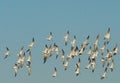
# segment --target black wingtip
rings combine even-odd
[[[30,51],[30,50],[29,48],[26,52],[26,53]]]

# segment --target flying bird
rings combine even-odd
[[[31,72],[31,66],[29,65],[25,66],[27,67],[28,76],[30,76]]]
[[[6,47],[6,51],[4,55],[5,55],[4,59],[6,59],[9,55],[10,57],[10,51],[8,47]]]
[[[92,59],[91,65],[92,71],[93,73],[95,71],[95,67],[96,59],[94,59],[96,58]]]
[[[68,69],[69,61],[68,62],[69,58],[67,56],[66,61],[64,65],[64,69],[67,70]]]
[[[106,44],[106,43],[105,41],[103,45],[100,49],[101,51],[101,55],[103,55],[105,50]]]
[[[56,77],[57,75],[57,70],[55,66],[54,71],[52,75],[52,77]]]
[[[85,69],[90,69],[91,63],[91,59],[89,59],[89,63],[86,65]]]
[[[47,39],[48,41],[52,41],[53,35],[51,31],[50,34]]]
[[[65,53],[63,49],[62,50],[62,57],[61,55],[62,64],[66,63],[65,62]]]
[[[33,37],[32,41],[28,47],[28,50],[26,52],[30,51],[33,47],[35,43],[35,41]]]
[[[64,35],[65,46],[67,45],[69,39],[69,35],[70,35],[68,30],[65,36]]]
[[[76,43],[77,39],[75,34],[74,37],[74,38],[71,43],[72,47],[74,47]]]
[[[31,64],[31,59],[32,55],[30,50],[28,57],[27,58],[27,62],[28,64],[26,65],[30,66]]]
[[[104,57],[101,59],[102,65],[103,68],[105,65],[105,61],[106,61]]]
[[[88,45],[89,44],[88,41],[90,37],[89,34],[83,43],[83,45]]]
[[[112,72],[113,72],[114,66],[114,60],[112,58],[112,61],[109,67],[111,71]]]
[[[106,67],[101,77],[101,80],[103,80],[106,76],[108,68]]]
[[[104,38],[107,42],[107,45],[109,43],[110,39],[110,27],[109,27],[106,34],[105,33]]]
[[[58,44],[57,46],[54,42],[54,44],[56,55],[56,60],[58,57],[59,53],[59,49]]]
[[[18,67],[16,63],[13,67],[13,69],[15,73],[15,78],[17,76],[18,72]]]
[[[78,64],[76,64],[76,67],[75,72],[76,76],[78,76],[80,72],[80,69]]]
[[[88,52],[87,51],[88,59],[89,59],[92,55],[93,52],[91,47],[90,45]]]
[[[118,44],[116,44],[113,50],[113,55],[116,55],[118,52]]]
[[[93,42],[94,48],[98,47],[99,39],[100,35],[98,34],[94,43]]]

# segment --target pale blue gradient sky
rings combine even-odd
[[[66,53],[68,53],[70,49],[70,47],[64,47],[63,42],[63,37],[68,29],[70,32],[70,40],[72,40],[73,36],[76,35],[78,39],[77,45],[81,45],[87,35],[90,35],[90,42],[94,41],[97,34],[100,34],[100,47],[103,42],[103,36],[106,32],[109,25],[111,29],[111,39],[110,43],[108,47],[110,49],[112,49],[117,42],[119,46],[119,44],[120,39],[117,37],[120,35],[119,30],[120,32],[120,1],[118,0],[102,0],[98,1],[94,0],[0,0],[0,56],[0,81],[4,83],[9,83],[7,82],[14,83],[34,83],[32,82],[41,83],[79,83],[77,82],[86,83],[88,82],[93,83],[109,83],[118,82],[120,81],[119,76],[120,78],[120,59],[119,55],[114,57],[115,59],[115,69],[113,73],[108,74],[106,79],[101,81],[100,78],[101,75],[104,70],[99,64],[100,64],[98,60],[96,71],[93,75],[90,71],[85,70],[84,68],[87,63],[87,61],[82,61],[82,66],[81,73],[77,78],[74,74],[74,62],[70,64],[72,64],[69,70],[68,71],[64,71],[62,66],[60,62],[60,60],[55,60],[55,57],[51,57],[46,64],[43,64],[43,57],[42,53],[45,44],[49,44],[50,43],[46,41],[46,37],[47,37],[50,31],[52,31],[54,36],[54,37],[53,41],[57,43],[60,47],[60,49],[64,48],[66,51]],[[21,46],[25,46],[25,50],[26,50],[28,45],[33,37],[35,38],[35,46],[32,51],[33,56],[32,57],[32,70],[31,75],[32,76],[28,77],[26,72],[26,68],[23,68],[23,69],[19,71],[18,75],[15,79],[14,77],[14,73],[12,69],[13,66],[17,59],[17,54],[21,47]],[[11,53],[10,57],[6,60],[3,60],[4,56],[5,48],[7,46],[11,49]],[[58,68],[58,76],[53,79],[51,75],[55,66]],[[84,55],[86,55],[86,53],[84,53],[81,59],[86,60]]]

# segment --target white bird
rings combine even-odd
[[[97,57],[99,53],[98,51],[98,47],[94,48],[94,49],[92,57],[93,59]]]
[[[31,66],[29,65],[25,66],[27,67],[28,76],[30,76],[31,72]]]
[[[107,51],[108,52],[106,56],[105,57],[109,64],[110,64],[113,54],[113,52],[112,51],[108,51],[108,48]]]
[[[49,53],[48,52],[48,47],[46,43],[45,48],[43,52],[45,54]]]
[[[18,67],[16,63],[13,67],[13,69],[15,73],[15,78],[17,76],[18,72]]]
[[[93,52],[91,47],[90,45],[88,52],[87,51],[88,59],[89,59],[92,55]]]
[[[71,46],[74,47],[76,43],[77,39],[75,35],[74,34],[74,38],[71,43]]]
[[[67,45],[69,38],[69,32],[68,30],[65,36],[64,35],[65,46]]]
[[[75,72],[76,76],[78,76],[80,72],[80,69],[78,64],[76,64],[76,67]]]
[[[118,52],[118,44],[116,44],[113,50],[113,55],[116,55]]]
[[[44,54],[44,62],[42,63],[46,63],[47,60],[49,56],[47,55],[49,54]]]
[[[99,40],[99,36],[101,35],[98,34],[94,43],[93,42],[94,48],[98,47]]]
[[[91,63],[91,59],[89,59],[89,62],[85,68],[86,69],[90,69]]]
[[[106,66],[105,65],[105,58],[102,58],[101,60],[102,64],[102,67]]]
[[[64,69],[67,70],[68,69],[69,61],[68,62],[69,58],[67,56],[66,61],[64,65]]]
[[[27,60],[28,64],[26,65],[30,66],[31,64],[31,59],[32,55],[30,50],[28,57],[27,56]]]
[[[74,58],[75,54],[75,52],[74,47],[71,47],[71,50],[69,56],[70,58]]]
[[[10,51],[8,47],[6,47],[6,51],[4,55],[5,55],[4,59],[6,59],[9,55],[10,57]]]
[[[54,71],[52,75],[52,77],[56,77],[57,75],[57,70],[55,66]]]
[[[109,51],[107,48],[107,55],[104,57],[108,58],[112,57],[113,53],[113,51]]]
[[[17,61],[17,65],[18,69],[21,68],[22,68],[22,58],[20,56]]]
[[[100,49],[101,50],[101,54],[102,56],[105,50],[106,44],[106,43],[105,41],[103,45]]]
[[[104,36],[104,38],[107,42],[107,45],[109,43],[110,39],[110,28],[108,28],[107,32]]]
[[[77,45],[74,51],[75,53],[74,52],[75,56],[77,56],[79,55],[79,49]]]
[[[58,44],[57,46],[55,42],[54,45],[56,56],[56,60],[58,57],[59,53],[59,49]]]
[[[78,66],[80,69],[80,63],[81,61],[79,57],[78,62],[77,64]]]
[[[48,41],[52,41],[53,35],[51,31],[50,34],[47,39]]]
[[[90,36],[88,35],[84,42],[83,41],[83,45],[88,45],[89,44],[88,41]]]
[[[32,41],[28,47],[28,50],[26,52],[30,51],[33,47],[35,43],[35,41],[33,37]]]
[[[95,68],[95,66],[96,60],[94,59],[93,58],[91,64],[92,72],[94,72]]]
[[[106,67],[101,77],[101,80],[105,78],[107,73],[107,67]]]
[[[65,53],[63,49],[62,50],[62,57],[61,55],[62,64],[66,63],[65,62]]]
[[[79,55],[82,55],[86,47],[86,46],[82,44],[79,50]]]
[[[25,51],[23,55],[21,58],[21,69],[24,65],[25,61]]]
[[[24,47],[22,46],[20,50],[19,55],[20,57],[24,55],[25,51],[24,53]]]
[[[113,72],[114,64],[114,60],[112,58],[112,61],[109,67],[111,71],[112,72]]]

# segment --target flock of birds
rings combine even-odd
[[[100,35],[98,34],[94,42],[90,45],[89,41],[90,35],[87,36],[84,41],[79,48],[76,44],[77,40],[77,38],[75,34],[73,39],[70,44],[69,42],[70,40],[70,33],[71,32],[67,31],[64,37],[64,46],[66,46],[70,45],[71,49],[69,53],[66,56],[65,51],[66,50],[62,49],[60,50],[58,45],[55,43],[52,45],[51,43],[50,45],[46,44],[44,49],[42,53],[43,55],[43,63],[45,64],[52,55],[56,54],[56,59],[58,59],[60,54],[61,63],[63,64],[63,66],[65,71],[67,71],[69,68],[69,61],[75,57],[79,58],[78,59],[77,63],[75,65],[75,74],[77,77],[80,73],[81,67],[81,57],[86,49],[87,52],[87,54],[86,54],[88,58],[85,60],[89,62],[88,63],[85,68],[87,70],[91,70],[91,72],[93,72],[95,71],[96,63],[98,58],[97,58],[99,54],[102,56],[101,61],[102,64],[101,65],[104,69],[103,74],[102,74],[100,79],[104,79],[106,76],[109,69],[112,73],[114,69],[114,56],[118,54],[118,44],[115,44],[115,47],[111,50],[110,50],[106,48],[110,41],[111,36],[110,29],[109,27],[108,29],[103,38],[104,38],[104,40],[103,44],[100,49],[100,52],[98,47],[99,41],[99,39]],[[32,55],[31,51],[35,44],[35,42],[34,37],[25,52],[24,47],[21,47],[21,48],[17,55],[18,55],[18,58],[16,62],[13,67],[15,77],[17,76],[18,72],[18,70],[24,67],[24,65],[26,65],[28,73],[29,76],[31,72],[31,59]],[[8,58],[10,55],[10,50],[7,46],[4,59]],[[50,42],[53,42],[53,35],[51,31],[49,35],[46,39]],[[54,70],[52,76],[55,77],[57,76],[57,72],[58,72],[56,67],[54,67]],[[88,47],[89,44],[89,48],[87,51],[86,48]],[[26,54],[28,55],[27,57],[25,56]],[[105,51],[107,51],[106,55],[105,52]]]

